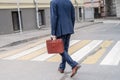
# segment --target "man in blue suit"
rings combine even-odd
[[[64,44],[64,52],[61,54],[60,54],[62,57],[62,62],[61,62],[58,70],[62,73],[64,73],[64,72],[66,65],[66,61],[72,68],[72,72],[71,77],[73,77],[76,73],[77,71],[80,67],[76,61],[75,61],[69,56],[68,51],[70,39],[71,34],[75,33],[74,32],[75,15],[75,13],[74,8],[70,0],[53,0],[50,2],[50,6],[51,22],[51,37],[54,41],[57,38],[61,38],[63,40]]]

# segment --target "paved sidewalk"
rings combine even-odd
[[[20,33],[16,33],[3,35],[0,35],[0,48],[12,45],[14,45],[25,42],[36,39],[47,36],[50,36],[50,27],[45,27],[43,28],[39,29],[41,30],[36,30],[24,31]],[[95,24],[97,22],[80,22],[75,24],[75,29],[81,28],[84,27]]]
[[[120,20],[118,19],[95,19],[94,22],[98,22],[107,23],[119,23],[120,25]]]

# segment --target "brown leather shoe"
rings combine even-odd
[[[64,70],[63,70],[59,68],[58,70],[60,73],[64,73]]]
[[[82,66],[77,66],[79,65],[75,66],[72,70],[72,72],[71,77],[73,77],[77,72],[77,70]]]

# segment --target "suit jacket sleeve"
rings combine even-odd
[[[71,18],[72,22],[74,28],[75,20],[75,10],[73,4],[71,7],[71,16],[72,20]]]
[[[54,35],[55,35],[56,31],[57,23],[57,16],[58,18],[57,13],[57,7],[55,3],[56,2],[51,1],[50,4],[50,10],[51,22],[51,34]]]

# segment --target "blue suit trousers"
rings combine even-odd
[[[59,66],[60,69],[64,70],[66,67],[66,62],[72,67],[70,68],[74,68],[78,63],[72,59],[68,53],[68,51],[70,39],[71,34],[66,34],[68,35],[63,35],[57,38],[61,38],[63,40],[64,44],[64,52],[61,54],[60,54],[62,58],[62,60]]]

